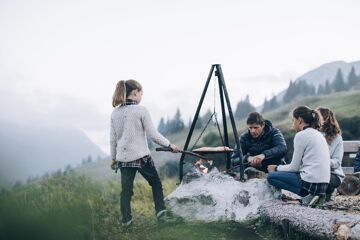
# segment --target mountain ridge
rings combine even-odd
[[[59,127],[51,126],[12,123],[1,119],[0,124],[0,187],[6,185],[12,185],[17,181],[25,181],[28,177],[40,176],[47,172],[55,171],[63,168],[68,165],[74,166],[80,164],[84,158],[90,156],[93,158],[106,156],[107,155],[80,130],[74,127],[66,126]]]

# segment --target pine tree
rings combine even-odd
[[[290,102],[296,95],[297,94],[296,83],[293,83],[291,79],[289,85],[289,87],[287,89],[283,99],[284,102]]]
[[[349,89],[353,87],[358,83],[359,79],[356,74],[355,71],[354,67],[353,65],[347,79],[347,83],[348,89]]]
[[[327,79],[325,83],[324,90],[324,95],[329,94],[332,92],[331,86],[329,80]]]
[[[254,112],[256,109],[250,102],[248,94],[245,99],[246,100],[240,101],[238,102],[234,116],[238,119],[241,119],[247,116],[250,112]]]
[[[262,113],[264,113],[269,110],[269,103],[267,99],[267,97],[265,97],[262,110]]]
[[[178,108],[173,119],[169,121],[168,129],[170,134],[178,132],[184,129],[184,122],[181,117],[181,114],[179,108]]]
[[[317,95],[324,95],[325,93],[324,94],[325,90],[325,89],[323,85],[321,84],[319,84],[317,91]]]
[[[164,118],[163,117],[159,120],[161,121],[159,122],[157,130],[162,134],[166,134],[167,130],[166,132],[166,126]]]
[[[308,84],[309,88],[309,91],[308,92],[310,96],[315,96],[316,94],[316,87],[312,84]]]
[[[332,86],[335,92],[344,91],[346,90],[346,86],[343,76],[342,70],[339,68],[337,72],[334,80],[332,84]]]
[[[276,96],[274,96],[270,99],[269,104],[269,108],[270,110],[274,109],[278,107],[278,104]]]
[[[265,98],[263,107],[262,112],[264,113],[270,110],[272,110],[276,108],[277,106],[278,108],[278,103],[276,97],[277,96],[273,96],[268,102],[267,99],[268,98]]]

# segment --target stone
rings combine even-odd
[[[251,179],[245,182],[241,182],[234,180],[234,178],[226,174],[220,172],[215,168],[208,174],[197,175],[196,178],[191,177],[191,181],[187,181],[180,184],[178,188],[168,195],[165,200],[169,210],[186,220],[191,221],[203,221],[207,222],[218,221],[233,221],[242,222],[254,219],[259,217],[258,208],[264,202],[281,197],[278,191],[268,184],[266,179]]]

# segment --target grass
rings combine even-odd
[[[132,231],[124,232],[120,230],[120,216],[119,201],[120,185],[118,181],[111,180],[106,182],[98,182],[84,176],[80,176],[71,171],[66,172],[54,174],[46,178],[8,190],[3,190],[0,196],[0,239],[106,239],[230,239],[250,239],[255,240],[260,238],[249,226],[245,226],[238,223],[227,223],[223,222],[215,223],[191,223],[179,222],[166,225],[158,225],[154,213],[151,189],[145,181],[136,181],[134,185],[134,195],[132,201],[134,224]],[[174,179],[167,179],[163,182],[164,194],[168,195],[176,187]]]

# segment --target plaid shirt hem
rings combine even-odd
[[[328,185],[328,183],[310,183],[303,180],[301,180],[301,188],[307,191],[311,194],[314,195],[325,196]]]
[[[118,168],[130,167],[133,168],[141,168],[147,164],[148,164],[153,167],[154,165],[153,159],[152,159],[150,155],[147,155],[143,157],[133,161],[127,162],[118,162]]]
[[[151,164],[149,165],[153,167],[154,165],[154,163],[150,155],[147,155],[143,157],[133,161],[127,162],[118,162],[118,168],[130,167],[131,168],[141,168],[147,164]],[[124,105],[122,106],[131,105],[136,105],[137,103],[137,102],[131,99],[126,99],[126,101]]]

